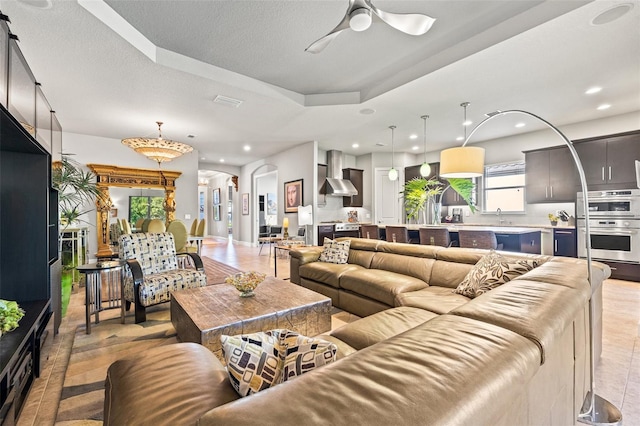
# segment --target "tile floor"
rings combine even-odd
[[[596,393],[617,406],[623,412],[623,422],[625,426],[640,426],[640,283],[615,280],[607,280],[604,285],[603,330],[603,348],[602,357],[596,368]],[[59,334],[53,338],[48,338],[45,347],[46,359],[41,376],[35,382],[30,392],[18,422],[18,426],[35,425],[80,426],[80,423],[55,422],[67,365],[77,326],[84,324],[84,314],[83,295],[79,292],[73,295],[67,316],[63,319]],[[258,255],[259,248],[229,243],[225,240],[207,240],[203,246],[202,254],[242,270],[256,270],[273,275],[274,269],[274,256],[263,249],[262,255]],[[356,317],[344,312],[333,315],[332,328],[353,321]],[[288,258],[278,256],[278,277],[288,277]],[[92,425],[101,423],[88,421],[81,424]],[[116,309],[108,315],[117,315]]]

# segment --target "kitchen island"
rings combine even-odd
[[[541,254],[541,237],[542,227],[501,226],[479,225],[469,225],[449,223],[444,223],[441,225],[429,225],[407,224],[400,225],[408,227],[409,232],[409,236],[412,242],[419,242],[419,229],[433,227],[445,227],[449,230],[451,241],[458,241],[458,231],[463,230],[490,230],[495,232],[498,244],[502,244],[502,250],[509,251],[536,254]],[[381,238],[385,239],[385,225],[379,225],[381,232]]]

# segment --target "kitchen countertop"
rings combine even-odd
[[[410,230],[418,230],[419,228],[440,227],[445,227],[451,232],[456,232],[460,230],[492,230],[504,234],[522,234],[539,231],[545,233],[553,229],[575,229],[575,226],[562,225],[552,226],[550,224],[532,225],[506,225],[476,224],[454,223],[443,223],[440,225],[404,224],[399,225],[401,226],[406,226]],[[387,226],[380,223],[379,228],[384,228]],[[361,225],[366,223],[358,223]]]

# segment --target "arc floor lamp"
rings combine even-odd
[[[585,238],[588,275],[588,282],[592,286],[591,248],[589,223],[588,192],[584,170],[578,155],[572,143],[558,128],[539,116],[523,110],[508,110],[498,111],[487,114],[486,118],[475,127],[466,138],[461,147],[450,148],[442,151],[440,159],[440,176],[445,177],[475,177],[483,175],[484,157],[484,149],[479,147],[466,147],[467,143],[474,133],[487,122],[499,116],[511,114],[523,114],[534,118],[540,121],[561,137],[569,149],[579,174],[582,191],[584,195],[585,229],[587,238]],[[619,410],[611,403],[595,394],[595,366],[593,326],[594,309],[591,297],[589,304],[590,353],[590,388],[578,418],[578,422],[594,425],[622,425],[622,416]]]

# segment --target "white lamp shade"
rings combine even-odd
[[[283,217],[283,225],[281,225],[285,228],[288,228],[289,226],[289,219],[285,217],[284,219]]]
[[[443,150],[440,155],[440,170],[439,175],[446,178],[465,178],[482,176],[484,172],[484,158],[485,152],[484,148],[476,147],[457,147]]]
[[[388,176],[391,181],[394,181],[398,179],[398,172],[395,168],[391,168],[389,171]]]
[[[298,225],[302,226],[303,225],[311,225],[313,224],[313,220],[312,205],[307,205],[309,206],[299,206],[298,209]]]

